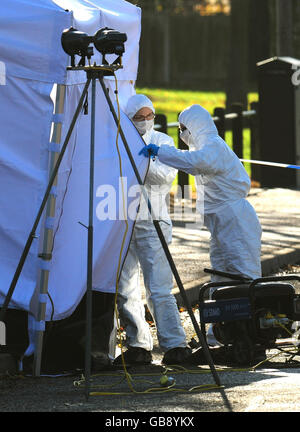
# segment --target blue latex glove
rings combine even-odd
[[[154,157],[157,156],[159,148],[160,147],[154,144],[150,144],[145,146],[144,146],[139,153],[139,155],[143,154],[146,158],[147,157],[150,155]]]

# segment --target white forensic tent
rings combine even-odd
[[[124,0],[11,0],[0,4],[0,63],[5,66],[5,76],[0,82],[1,115],[0,120],[0,276],[0,307],[3,303],[48,184],[50,160],[54,152],[58,152],[70,125],[86,79],[85,71],[66,71],[70,60],[61,47],[61,35],[64,29],[72,27],[92,35],[101,28],[109,27],[127,34],[123,59],[123,69],[117,70],[121,108],[134,92],[134,84],[137,76],[140,30],[140,9]],[[41,323],[37,323],[37,302],[46,302],[46,321],[63,319],[74,311],[86,290],[87,231],[79,222],[88,226],[89,188],[90,108],[87,115],[81,113],[70,140],[59,171],[56,184],[51,192],[56,198],[55,217],[43,217],[14,292],[9,307],[28,311],[29,315],[31,348],[28,353],[32,352],[34,331],[41,328]],[[94,236],[93,289],[102,292],[115,292],[117,268],[125,226],[124,217],[118,217],[123,207],[120,189],[120,171],[116,142],[117,128],[98,82],[97,84],[95,146]],[[144,144],[131,122],[121,113],[121,124],[142,179],[146,174],[149,161],[137,154]],[[103,185],[107,185],[107,189],[115,199],[115,218],[99,219],[97,215],[97,207],[103,198]],[[125,195],[131,186],[137,185],[137,181],[120,136],[119,145],[126,188]],[[43,230],[50,227],[54,233],[53,253],[50,261],[41,260],[38,256],[42,249]],[[54,116],[51,93],[55,84],[65,86],[64,113]],[[39,285],[40,273],[44,270],[49,271],[48,290],[51,298],[39,296]],[[52,125],[61,124],[61,143],[49,142]],[[134,222],[133,218],[128,218],[129,228],[122,257],[123,261],[126,254]],[[113,77],[106,77],[105,81],[113,101],[115,85]],[[136,196],[127,196],[127,209],[134,204],[137,210],[138,200]],[[94,49],[93,61],[101,65],[102,56]],[[115,56],[106,56],[109,62]]]

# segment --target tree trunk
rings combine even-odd
[[[288,56],[293,57],[293,0],[277,0],[275,5],[276,9],[276,46],[277,56]]]
[[[249,39],[249,10],[250,0],[231,0],[231,25],[230,48],[230,53],[228,69],[228,74],[226,96],[227,96],[226,101],[227,111],[229,111],[233,103],[242,103],[244,109],[247,109],[248,65]]]

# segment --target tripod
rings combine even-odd
[[[217,386],[219,387],[227,407],[231,408],[223,390],[205,339],[196,320],[179,275],[160,226],[153,213],[150,201],[143,186],[143,182],[133,158],[125,136],[122,129],[119,124],[119,120],[104,82],[104,76],[114,75],[115,70],[121,66],[113,64],[114,65],[104,66],[70,67],[69,70],[85,70],[87,75],[87,79],[60,153],[52,172],[49,181],[45,194],[28,238],[0,313],[0,321],[2,321],[16,285],[35,235],[36,230],[40,220],[62,160],[70,138],[82,107],[90,85],[92,82],[90,156],[89,202],[89,225],[86,227],[88,231],[87,272],[86,313],[86,335],[85,358],[85,387],[86,398],[89,398],[90,388],[91,362],[91,339],[92,317],[92,281],[93,259],[93,206],[94,184],[94,159],[95,137],[95,112],[96,90],[96,80],[98,79],[115,122],[117,126],[127,154],[138,182],[141,187],[144,198],[147,203],[149,212],[152,216],[153,222],[155,228],[186,307],[202,347],[205,356]],[[37,347],[35,358],[37,376],[40,372],[41,352],[41,347]]]

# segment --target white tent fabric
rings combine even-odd
[[[69,60],[61,47],[60,38],[63,30],[71,26],[91,34],[95,31],[106,26],[127,33],[128,39],[123,60],[124,69],[117,72],[121,107],[133,92],[137,72],[140,29],[140,9],[122,0],[11,0],[0,4],[0,60],[5,66],[5,84],[0,87],[1,114],[0,119],[0,176],[2,185],[0,189],[0,306],[3,302],[48,183],[49,157],[51,149],[49,141],[53,112],[53,105],[50,95],[54,83],[66,85],[65,111],[62,119],[64,139],[75,110],[86,77],[84,72],[65,71]],[[55,234],[53,257],[48,266],[50,271],[48,289],[54,305],[54,311],[48,299],[46,319],[61,319],[71,314],[78,304],[86,289],[87,231],[79,222],[88,225],[88,205],[90,109],[88,115],[81,114],[71,138],[58,175],[56,214],[54,220],[43,221],[37,235],[43,231],[44,223],[53,226]],[[96,114],[94,245],[94,282],[93,289],[106,292],[115,292],[116,272],[125,225],[124,220],[99,220],[97,213],[101,199],[97,194],[107,185],[117,192],[116,213],[120,209],[119,192],[119,162],[115,143],[117,130],[101,89],[97,84]],[[33,243],[16,287],[9,307],[26,310],[36,315],[37,282],[40,268],[45,264],[38,257],[41,242],[37,239]],[[126,116],[122,114],[122,125],[132,153],[143,179],[147,170],[147,159],[137,155],[143,143],[136,130]],[[122,159],[123,175],[126,179],[128,189],[137,182],[120,137],[119,143]],[[124,259],[134,222],[131,217],[123,255]],[[110,90],[114,88],[114,82],[110,79],[105,79]],[[133,196],[127,204],[135,204]],[[102,56],[95,54],[99,64]]]
[[[66,67],[69,60],[61,47],[60,39],[62,30],[71,26],[72,22],[72,14],[66,12],[50,0],[14,0],[0,3],[0,33],[1,61],[5,62],[7,76],[11,76],[33,80],[47,82],[64,83],[66,79]]]
[[[89,159],[90,115],[81,115],[69,147],[62,164],[57,189],[58,198],[56,217],[53,225],[55,234],[53,257],[50,268],[49,285],[49,292],[55,306],[54,319],[60,319],[71,313],[80,300],[86,286],[87,231],[79,222],[88,225],[89,194]],[[107,109],[107,103],[97,82],[96,127],[95,169],[94,224],[94,262],[93,289],[104,292],[115,292],[117,268],[122,239],[126,227],[123,215],[123,198],[120,180],[119,162],[116,145],[116,128],[111,114]],[[137,154],[143,145],[136,130],[126,116],[122,114],[122,128],[129,144],[134,158],[144,178],[147,166]],[[125,196],[126,208],[130,209],[137,197],[131,196],[127,197],[129,191],[137,182],[120,136],[118,140],[122,163],[122,169],[126,184]],[[78,100],[81,86],[68,86],[67,88],[65,117],[71,118],[73,112],[72,108]],[[131,233],[129,229],[123,253],[125,257]],[[48,303],[47,316],[49,319],[53,312],[51,304]],[[128,217],[130,229],[134,222],[133,218]],[[66,120],[65,125],[70,123]]]
[[[127,34],[127,40],[123,57],[124,68],[116,72],[118,80],[135,81],[137,73],[140,32],[140,22],[141,12],[139,8],[123,0],[12,0],[5,2],[1,2],[0,9],[1,13],[0,18],[1,31],[0,33],[1,61],[6,64],[7,74],[11,76],[26,78],[33,80],[65,84],[67,79],[66,67],[69,59],[61,47],[61,34],[63,30],[71,26],[92,35],[98,30],[104,27],[110,27]],[[83,71],[69,77],[76,82],[85,82],[85,76]],[[101,64],[102,56],[95,48],[93,59],[97,64]],[[116,58],[112,55],[108,55],[106,59],[110,62]]]
[[[2,108],[0,119],[0,176],[1,180],[0,197],[0,269],[1,281],[0,288],[2,301],[9,287],[20,256],[32,226],[46,186],[48,165],[48,146],[53,107],[50,95],[52,84],[28,80],[24,80],[6,75],[6,85],[0,87],[0,104]],[[35,289],[38,247],[38,242],[34,239],[28,258],[25,263],[20,281],[17,285],[12,298],[14,307],[28,310],[31,297]]]

